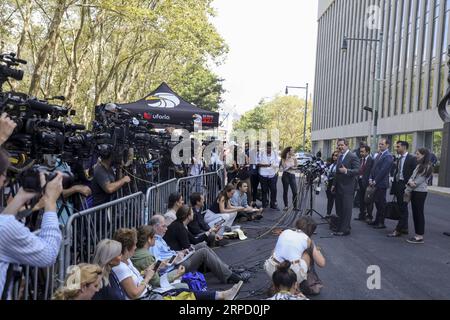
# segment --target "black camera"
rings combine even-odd
[[[6,81],[10,78],[14,79],[19,81],[23,79],[24,72],[19,69],[12,68],[20,65],[18,64],[26,64],[27,61],[16,58],[16,53],[10,53],[8,54],[0,54],[0,91],[1,93],[1,88]]]
[[[50,171],[46,166],[35,165],[27,170],[21,173],[18,178],[19,183],[22,188],[26,191],[39,193],[43,191],[41,185],[41,180],[40,176],[42,172],[45,177],[46,182],[52,181],[57,175],[57,171]],[[62,182],[64,190],[70,188],[74,183],[74,177],[72,173],[67,171],[61,171],[63,175],[63,180]]]

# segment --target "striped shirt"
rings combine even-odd
[[[35,235],[12,215],[0,214],[0,296],[3,291],[6,279],[7,270],[10,263],[28,265],[42,268],[50,266],[55,263],[59,252],[62,237],[56,212],[46,212],[43,217],[39,235]]]

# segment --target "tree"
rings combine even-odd
[[[228,50],[227,45],[209,20],[215,14],[211,6],[212,0],[54,0],[45,1],[5,0],[0,2],[0,51],[18,51],[22,59],[28,60],[24,81],[12,83],[15,90],[29,93],[40,98],[61,95],[66,95],[66,105],[77,110],[76,121],[89,125],[93,118],[94,105],[107,102],[125,103],[140,99],[164,81],[188,101],[208,110],[217,110],[224,92],[221,79],[211,71],[211,65],[222,63]]]
[[[233,130],[244,130],[253,129],[257,130],[266,129],[270,132],[271,130],[275,129],[279,130],[280,145],[280,149],[290,146],[299,151],[302,147],[303,139],[304,123],[305,101],[293,96],[285,96],[281,97],[277,97],[271,101],[266,103],[261,103],[252,110],[244,114],[239,121],[234,124]],[[312,111],[312,103],[308,103],[306,141],[306,150],[311,150],[311,133]]]

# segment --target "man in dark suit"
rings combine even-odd
[[[374,201],[377,209],[376,219],[368,224],[371,225],[376,229],[383,229],[387,227],[384,224],[385,216],[386,204],[386,194],[389,187],[389,175],[393,162],[393,155],[389,152],[390,142],[389,140],[384,138],[379,140],[379,151],[375,160],[370,176],[369,180],[369,184],[375,187]]]
[[[391,194],[395,195],[401,212],[401,217],[396,228],[392,233],[387,236],[391,237],[399,237],[403,234],[408,234],[408,204],[403,201],[403,198],[407,182],[408,182],[417,165],[416,158],[412,155],[408,153],[409,143],[405,141],[398,141],[396,144],[396,151],[398,155],[397,161],[393,175],[394,178],[391,190]]]
[[[336,192],[336,212],[339,217],[339,224],[337,230],[333,235],[338,236],[346,236],[350,234],[354,192],[355,190],[355,180],[358,175],[360,166],[358,157],[349,150],[348,141],[345,139],[338,139],[337,146],[341,154],[340,155],[337,162],[337,166],[335,178],[333,182],[332,192]]]
[[[360,164],[360,168],[358,176],[359,193],[360,213],[358,218],[355,218],[355,220],[371,222],[373,218],[372,214],[373,210],[373,203],[369,204],[365,204],[365,193],[367,188],[369,184],[369,179],[370,175],[374,162],[373,158],[371,156],[371,148],[366,145],[360,148],[359,154],[361,155]]]

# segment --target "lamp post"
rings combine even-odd
[[[310,84],[306,83],[306,86],[302,87],[294,86],[286,86],[285,93],[287,96],[289,93],[289,89],[301,89],[306,90],[306,97],[305,101],[306,107],[305,105],[304,120],[304,125],[303,140],[302,151],[305,152],[306,144],[306,133],[307,121],[308,101],[308,93],[309,85]]]
[[[372,113],[373,123],[372,146],[373,151],[377,150],[378,138],[377,128],[378,124],[379,108],[380,101],[379,98],[382,79],[381,78],[382,47],[383,43],[383,32],[380,32],[377,39],[363,38],[351,38],[344,36],[341,49],[345,54],[348,49],[348,42],[353,41],[376,42],[378,47],[376,53],[376,70],[375,81],[378,82],[377,85],[374,85],[374,98],[373,107],[371,108],[366,107],[364,110],[368,111]]]

